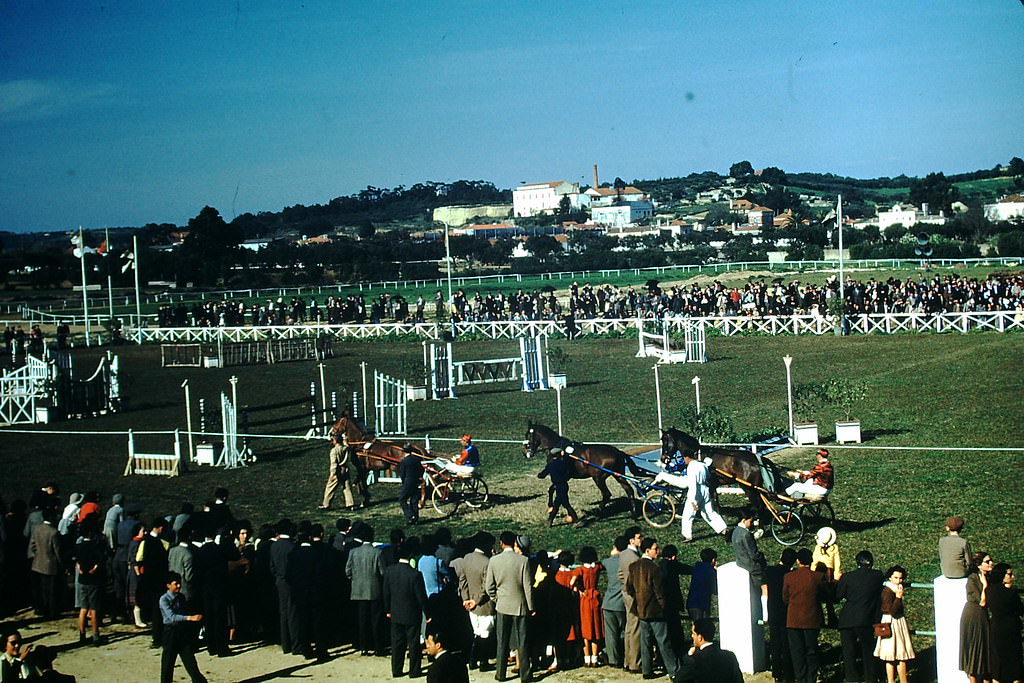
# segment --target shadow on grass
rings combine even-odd
[[[891,517],[878,520],[858,522],[857,521],[837,519],[833,526],[837,532],[857,532],[872,529],[877,529],[885,527],[897,521],[897,518]]]
[[[871,441],[883,436],[900,435],[911,432],[907,429],[877,429],[875,430],[867,430],[862,433],[862,441]]]
[[[251,413],[269,410],[277,410],[288,407],[301,405],[308,406],[310,401],[309,395],[301,398],[271,404],[251,405],[242,406],[242,409]]]

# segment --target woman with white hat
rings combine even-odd
[[[837,534],[832,527],[825,526],[820,528],[816,533],[816,543],[812,553],[811,571],[825,571],[828,576],[829,595],[842,574],[840,552],[836,544]],[[827,614],[827,626],[832,627],[838,623],[834,602],[831,598],[826,602]]]

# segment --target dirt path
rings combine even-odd
[[[70,618],[57,621],[22,625],[20,631],[25,642],[45,645],[61,650],[55,665],[58,671],[76,676],[78,683],[149,683],[159,679],[160,650],[149,648],[149,635],[128,627],[113,625],[105,629],[105,643],[100,647],[78,646],[76,626]],[[338,648],[330,652],[331,659],[323,663],[309,661],[297,656],[282,654],[278,647],[248,644],[235,647],[235,655],[227,658],[209,657],[203,652],[196,655],[200,668],[212,683],[262,683],[268,681],[298,680],[313,681],[380,681],[391,680],[389,660],[385,658],[363,657],[352,652],[351,648]],[[603,681],[639,681],[640,677],[602,667],[597,669],[580,669],[552,674],[538,675],[537,679],[554,683],[569,682],[597,683]],[[471,683],[493,682],[494,674],[474,671],[470,675]],[[770,675],[762,673],[756,676],[745,676],[748,683],[763,683],[771,680]],[[175,671],[175,682],[186,682],[189,678],[179,663]]]

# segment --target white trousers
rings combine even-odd
[[[821,486],[815,484],[811,481],[805,481],[801,482],[797,482],[789,486],[786,490],[787,495],[791,497],[796,497],[796,494],[801,494],[805,496],[823,496],[828,494],[829,490]]]
[[[470,612],[469,614],[471,626],[474,635],[482,639],[488,638],[494,630],[495,623],[495,619],[493,615],[480,616]]]
[[[699,511],[702,517],[712,528],[717,533],[721,533],[727,528],[727,524],[718,512],[714,509],[709,501],[696,501],[697,509],[694,508],[693,501],[687,500],[684,504],[681,526],[682,534],[686,539],[692,539],[693,535],[693,523]]]

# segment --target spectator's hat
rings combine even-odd
[[[516,543],[520,548],[524,554],[528,554],[531,548],[532,542],[529,536],[525,535],[517,535],[516,539]]]
[[[84,494],[76,492],[70,495],[70,504],[75,505],[80,505],[84,500]]]
[[[835,543],[837,535],[833,528],[826,526],[820,528],[816,533],[816,537],[818,544],[824,547],[827,547]]]

